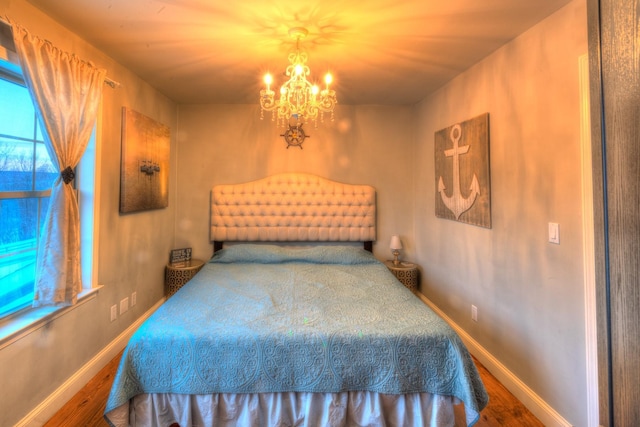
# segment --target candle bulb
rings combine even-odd
[[[264,81],[266,85],[267,91],[271,90],[270,89],[270,86],[273,81],[273,80],[272,76],[268,73],[264,75]]]
[[[327,73],[325,77],[325,80],[327,92],[329,90],[329,86],[332,81],[332,77],[331,74]]]

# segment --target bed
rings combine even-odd
[[[249,183],[215,186],[211,198],[211,239],[214,243],[214,255],[199,273],[155,311],[133,335],[125,350],[105,409],[105,419],[113,426],[352,426],[436,426],[473,425],[489,400],[471,357],[454,330],[403,286],[370,251],[375,237],[375,190],[369,186],[342,184],[308,174],[282,174]]]

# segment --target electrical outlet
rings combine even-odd
[[[131,305],[132,307],[136,305],[137,299],[137,292],[134,291],[131,296]]]
[[[126,297],[120,301],[120,315],[121,315],[127,311],[128,311],[129,305],[129,299],[130,298]]]
[[[115,321],[117,318],[117,304],[116,306],[115,304],[111,306],[110,313],[110,318],[111,322]]]
[[[471,308],[471,317],[474,322],[477,322],[478,318],[478,310],[476,306],[474,305],[472,305]]]

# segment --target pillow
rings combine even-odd
[[[291,262],[304,262],[316,264],[340,264],[344,265],[357,264],[368,264],[380,262],[371,253],[361,248],[353,246],[325,246],[321,245],[310,247],[283,247],[275,245],[259,244],[235,244],[216,252],[210,261],[212,263],[262,263],[267,264]]]

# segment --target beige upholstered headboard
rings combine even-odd
[[[300,173],[285,173],[246,183],[213,186],[211,197],[211,220],[210,237],[214,244],[214,250],[220,249],[223,242],[365,242],[365,246],[371,251],[371,243],[376,239],[376,198],[375,189],[368,185],[355,185],[340,183],[313,175]]]

